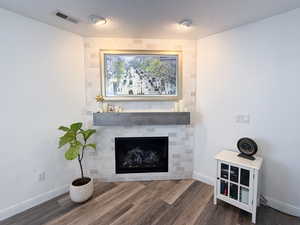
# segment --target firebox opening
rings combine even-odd
[[[168,172],[168,137],[116,137],[115,140],[115,149],[116,171],[117,174],[122,173],[134,173],[157,172]]]

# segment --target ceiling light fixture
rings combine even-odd
[[[180,21],[178,24],[183,27],[186,28],[190,28],[192,24],[192,20],[188,19],[183,19],[185,20]]]
[[[94,15],[91,15],[89,18],[90,22],[95,25],[103,25],[107,23],[107,20],[103,17],[98,16]]]

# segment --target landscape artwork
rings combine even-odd
[[[117,97],[119,101],[123,99],[130,100],[135,100],[139,98],[147,100],[149,98],[162,100],[164,98],[169,99],[179,97],[179,54],[162,54],[146,53],[144,51],[140,53],[104,53],[103,56],[104,66],[103,70],[104,97],[111,98]]]

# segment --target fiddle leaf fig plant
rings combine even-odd
[[[84,155],[86,149],[89,148],[96,150],[96,144],[94,143],[88,143],[88,139],[94,134],[96,133],[96,129],[88,129],[86,130],[82,129],[82,124],[83,123],[79,122],[78,123],[74,123],[69,126],[71,127],[60,126],[58,129],[64,132],[65,132],[64,135],[59,138],[59,148],[61,148],[66,145],[68,145],[67,151],[65,153],[65,158],[68,160],[73,160],[77,158],[80,166],[81,176],[82,181],[84,179],[84,175],[83,171],[82,162]]]

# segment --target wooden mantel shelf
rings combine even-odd
[[[123,112],[119,113],[111,112],[105,113],[93,113],[93,122],[95,126],[127,126],[148,125],[186,125],[190,124],[190,112]]]

